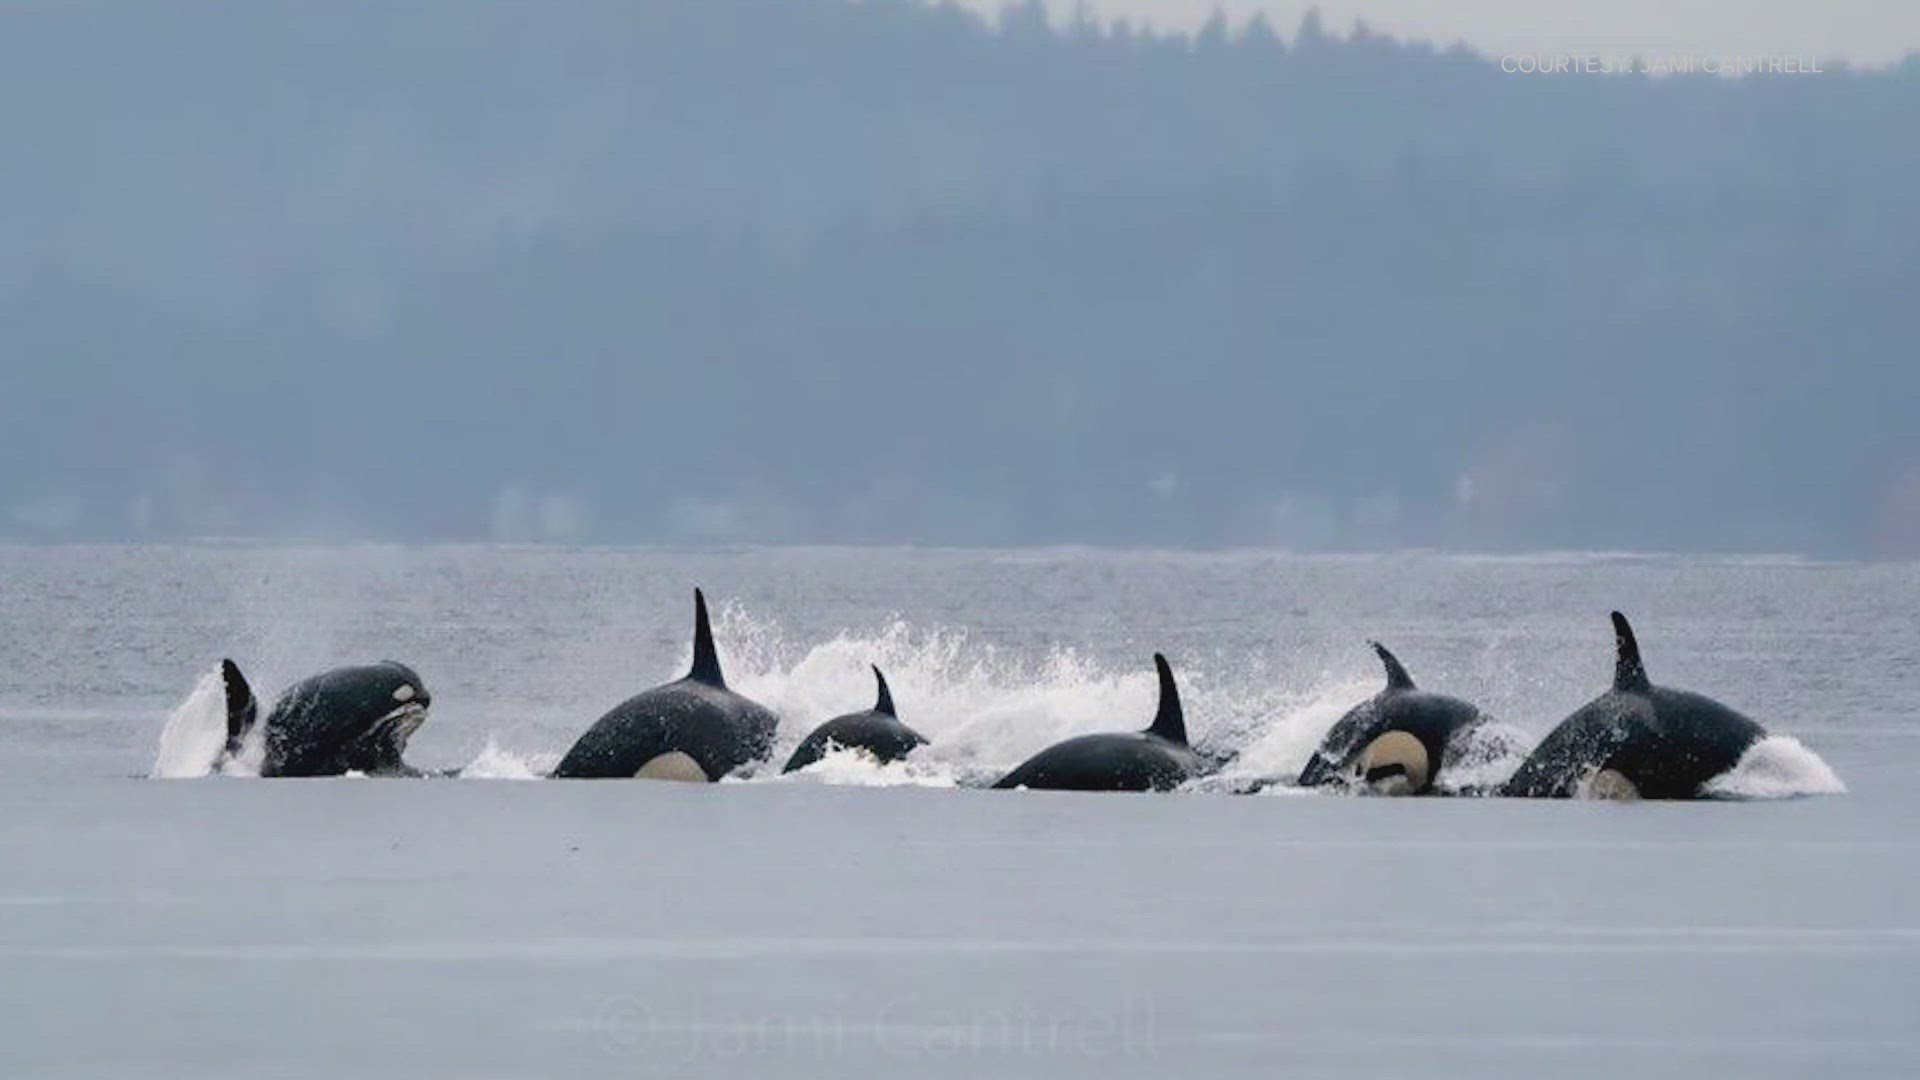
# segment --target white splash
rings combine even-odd
[[[1733,769],[1705,785],[1705,793],[1713,797],[1736,799],[1773,799],[1815,795],[1845,794],[1847,788],[1821,757],[1790,736],[1776,735],[1765,738],[1750,747]]]
[[[1270,711],[1254,716],[1238,732],[1239,738],[1223,738],[1216,743],[1215,753],[1237,752],[1220,771],[1190,785],[1196,790],[1295,793],[1302,791],[1293,783],[1332,726],[1353,707],[1378,691],[1372,681],[1353,680],[1322,687],[1299,696],[1274,696],[1265,703]]]
[[[771,780],[802,739],[827,718],[870,708],[875,693],[870,663],[885,670],[903,721],[932,740],[903,761],[884,767],[853,757],[801,771],[805,781],[834,784],[988,785],[1039,749],[1066,738],[1091,732],[1140,730],[1150,722],[1157,706],[1157,677],[1147,653],[1136,662],[1097,659],[1071,647],[1058,646],[1038,658],[1015,656],[971,638],[964,628],[922,628],[897,618],[870,629],[851,627],[819,643],[794,642],[776,622],[752,615],[734,601],[714,606],[714,631],[733,688],[773,709],[782,719],[775,747],[766,760],[743,770],[735,779]],[[1230,679],[1216,678],[1207,660],[1172,655],[1191,741],[1202,754],[1227,764],[1219,773],[1190,785],[1201,791],[1281,790],[1297,774],[1332,724],[1348,709],[1378,691],[1377,679],[1313,677],[1307,689],[1291,689],[1288,671],[1233,672]]]
[[[1433,782],[1436,790],[1450,794],[1475,795],[1492,793],[1508,780],[1526,759],[1534,740],[1525,730],[1496,719],[1489,719],[1456,737],[1444,766]]]
[[[202,676],[188,696],[171,714],[162,733],[155,761],[150,774],[153,778],[176,779],[206,777],[214,772],[227,741],[226,693],[222,670],[217,666]]]
[[[733,688],[775,710],[783,718],[775,748],[764,763],[744,770],[743,779],[772,779],[802,739],[827,718],[870,708],[875,693],[870,663],[885,670],[903,721],[932,740],[903,761],[884,767],[851,755],[801,771],[807,781],[834,784],[987,785],[1038,750],[1063,739],[1091,732],[1141,730],[1153,719],[1157,699],[1157,676],[1146,652],[1135,663],[1096,659],[1071,647],[1057,647],[1037,658],[1016,657],[971,638],[964,629],[918,627],[897,618],[870,630],[848,628],[819,644],[792,643],[777,624],[751,616],[734,602],[715,607],[715,631]],[[1370,681],[1343,680],[1298,693],[1243,676],[1224,686],[1203,660],[1173,655],[1189,732],[1196,749],[1229,765],[1218,781],[1195,786],[1207,790],[1245,790],[1258,782],[1287,779],[1297,774],[1331,723],[1378,688]]]
[[[879,787],[910,786],[949,788],[957,786],[953,776],[938,763],[913,756],[883,764],[869,754],[857,749],[836,749],[804,768],[780,777],[783,782],[809,782],[833,785]]]
[[[485,745],[470,763],[459,770],[458,778],[465,779],[510,780],[528,780],[541,779],[550,773],[553,763],[543,760],[551,755],[521,753],[507,750],[499,746],[490,735]]]

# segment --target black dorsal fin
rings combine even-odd
[[[1416,689],[1415,684],[1410,675],[1394,654],[1378,641],[1370,643],[1385,667],[1387,680],[1387,689],[1391,691]]]
[[[230,659],[223,659],[221,667],[226,703],[227,737],[226,750],[228,754],[238,753],[246,736],[256,721],[258,713],[257,700],[248,682],[235,662]]]
[[[702,590],[695,588],[696,619],[693,660],[688,679],[718,688],[726,688],[717,654],[713,641],[707,605]]]
[[[1635,635],[1627,619],[1621,612],[1615,611],[1610,615],[1616,633],[1617,653],[1614,686],[1615,691],[1643,691],[1650,689],[1651,685],[1643,663]]]
[[[887,716],[898,717],[886,678],[877,665],[873,665],[872,669],[877,681],[877,699],[872,711]]]
[[[1151,726],[1147,729],[1149,733],[1181,745],[1187,745],[1187,738],[1181,701],[1171,668],[1163,654],[1156,653],[1154,657],[1159,679],[1159,697],[1158,710]]]

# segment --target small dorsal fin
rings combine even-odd
[[[702,590],[696,587],[695,592],[696,616],[693,661],[687,678],[717,688],[725,689],[725,684],[717,654],[713,641],[707,605]]]
[[[227,740],[226,751],[229,755],[238,753],[247,734],[256,721],[258,713],[257,700],[248,682],[235,662],[230,659],[223,659],[221,667],[226,703]]]
[[[1148,729],[1149,733],[1183,746],[1188,744],[1181,701],[1171,668],[1163,654],[1156,653],[1154,657],[1159,679],[1159,701],[1156,716]]]
[[[873,664],[872,669],[877,681],[877,699],[872,711],[883,715],[897,717],[895,706],[885,676],[877,666]]]
[[[1391,691],[1416,689],[1415,684],[1408,672],[1391,651],[1378,641],[1370,643],[1385,667],[1387,680],[1387,689]]]
[[[1627,619],[1621,612],[1615,611],[1610,615],[1616,633],[1617,653],[1614,686],[1615,691],[1645,691],[1652,686],[1645,670],[1635,635]]]

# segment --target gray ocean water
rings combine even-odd
[[[236,546],[0,547],[0,1076],[162,1076],[945,1075],[1578,1075],[1909,1076],[1920,1070],[1915,768],[1920,765],[1920,566],[1616,555],[1514,557],[1028,551]],[[1083,796],[970,789],[1064,734],[1144,725],[1152,710],[1151,652],[1174,660],[1195,735],[1249,777],[1296,770],[1326,726],[1381,681],[1366,640],[1391,644],[1423,685],[1470,698],[1531,739],[1607,684],[1613,607],[1633,615],[1655,681],[1711,692],[1798,741],[1743,792],[1774,797],[1671,806],[1269,795]],[[783,713],[782,750],[821,719],[871,703],[870,661],[886,666],[904,718],[937,741],[923,761],[883,770],[843,763],[797,779],[761,774],[714,786],[526,782],[611,704],[685,667],[693,584],[721,603],[716,633],[731,682]],[[415,665],[436,696],[411,758],[494,780],[147,780],[167,720],[222,655],[239,660],[265,697],[320,667],[390,657]]]

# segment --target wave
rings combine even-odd
[[[1448,758],[1434,778],[1435,789],[1444,794],[1481,795],[1493,793],[1521,766],[1536,741],[1519,727],[1491,718],[1460,734],[1450,748]]]
[[[1705,789],[1712,797],[1745,800],[1790,798],[1817,795],[1845,794],[1846,786],[1818,755],[1791,736],[1775,735],[1761,740],[1750,747],[1733,769],[1709,782]]]
[[[472,761],[458,770],[456,775],[462,779],[497,780],[526,780],[541,779],[548,775],[558,762],[558,755],[546,753],[529,753],[507,750],[497,745],[494,738],[490,736],[485,745]]]
[[[182,779],[204,777],[213,773],[226,744],[227,730],[225,685],[221,670],[217,665],[201,677],[187,697],[171,714],[163,730],[150,776],[159,779]]]
[[[868,754],[856,749],[844,749],[829,753],[806,767],[780,776],[780,782],[805,782],[844,786],[888,787],[909,786],[949,788],[958,786],[951,771],[917,752],[911,757],[883,764]]]
[[[806,779],[822,783],[984,786],[1042,748],[1081,733],[1145,728],[1156,710],[1157,677],[1145,654],[1136,662],[1105,662],[1071,647],[1058,646],[1038,656],[1016,656],[954,628],[921,628],[897,618],[871,631],[846,630],[810,647],[789,642],[777,624],[756,619],[734,603],[717,612],[716,628],[727,653],[730,685],[773,708],[783,719],[775,751],[749,778],[775,774],[801,740],[822,721],[869,707],[873,693],[870,663],[885,670],[903,720],[932,741],[896,767],[856,759],[832,762],[804,771]],[[1229,761],[1227,782],[1296,774],[1334,719],[1378,687],[1344,680],[1303,693],[1265,685],[1259,678],[1227,683],[1202,661],[1176,667],[1190,735],[1197,750],[1215,760]]]

